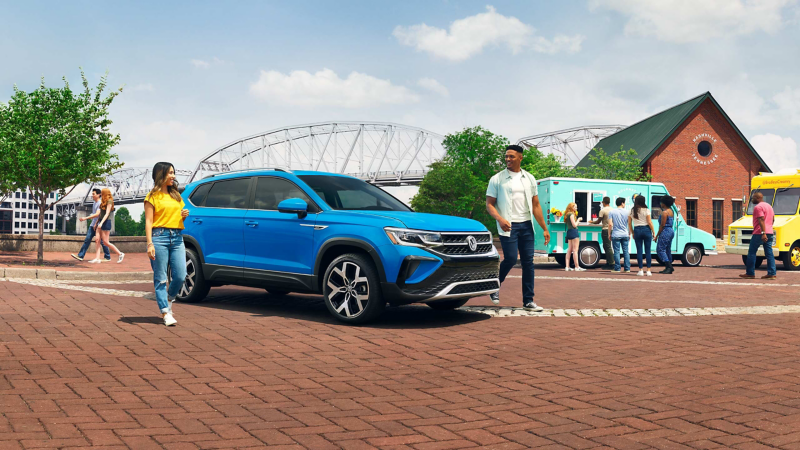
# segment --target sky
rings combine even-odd
[[[478,124],[515,142],[520,137],[584,125],[630,124],[709,90],[773,170],[800,165],[800,0],[732,0],[434,1],[301,1],[170,2],[2,1],[0,6],[4,19],[0,25],[0,101],[7,101],[15,87],[33,91],[43,76],[48,86],[61,86],[63,76],[74,86],[80,85],[80,66],[94,85],[107,71],[110,88],[124,88],[111,107],[112,128],[122,136],[116,151],[128,167],[148,166],[165,159],[190,170],[211,151],[237,138],[288,125],[339,120],[395,122],[445,134]]]

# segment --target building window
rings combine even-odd
[[[732,203],[732,222],[734,222],[741,218],[743,214],[742,213],[742,201],[740,200],[733,200]]]
[[[0,211],[0,234],[11,234],[13,230],[12,227],[12,211],[8,210]]]
[[[19,202],[15,202],[15,208],[20,208],[20,204]]]
[[[722,228],[723,226],[723,200],[713,200],[712,203],[713,213],[712,230],[713,234],[717,239],[721,239],[723,234]]]
[[[703,157],[707,157],[711,154],[712,150],[712,147],[709,141],[702,141],[698,144],[697,148],[698,154]]]
[[[20,192],[16,191],[18,192],[15,192],[15,198],[20,198]]]
[[[16,211],[15,210],[14,217],[16,218],[20,218],[20,212]]]
[[[686,224],[693,227],[697,227],[697,200],[690,200],[686,199]]]
[[[26,212],[22,212],[22,217],[20,217],[24,219],[27,218],[27,214]]]

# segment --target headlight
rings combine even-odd
[[[405,229],[395,228],[385,228],[385,232],[394,245],[398,245],[422,247],[433,247],[441,245],[443,242],[440,234],[431,232]]]
[[[730,237],[730,241],[731,245],[735,245],[736,243],[736,237],[735,232],[731,232]]]

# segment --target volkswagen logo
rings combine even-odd
[[[478,245],[476,240],[475,237],[471,235],[467,237],[466,241],[469,247],[470,251],[475,252],[477,249],[477,245]]]

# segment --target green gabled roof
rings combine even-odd
[[[647,118],[599,141],[596,145],[575,167],[588,167],[593,164],[589,157],[595,153],[596,149],[600,148],[611,154],[618,152],[621,148],[626,151],[631,148],[636,151],[641,165],[647,160],[706,99],[710,99],[741,138],[755,155],[768,172],[770,169],[737,127],[709,92],[700,95]]]

